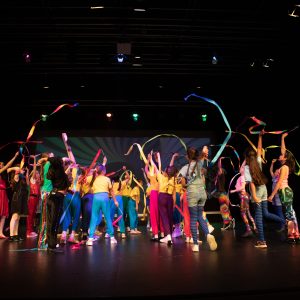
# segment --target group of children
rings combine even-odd
[[[107,160],[105,155],[102,164],[96,163],[88,167],[79,166],[66,139],[63,135],[68,157],[61,159],[53,159],[53,154],[45,152],[37,162],[36,156],[31,156],[32,163],[28,163],[25,168],[19,165],[12,166],[18,156],[19,152],[5,165],[0,162],[0,238],[7,238],[4,232],[5,219],[11,214],[9,241],[20,241],[24,238],[19,235],[19,221],[21,216],[27,216],[26,225],[26,238],[38,237],[38,248],[51,248],[55,252],[60,252],[55,244],[77,243],[81,242],[91,247],[99,235],[98,228],[104,215],[105,223],[104,235],[112,244],[116,244],[115,231],[119,231],[122,239],[128,234],[142,234],[138,229],[138,213],[140,200],[144,190],[142,180],[138,180],[131,171],[124,167],[116,172],[106,173]],[[208,147],[204,146],[201,152],[193,147],[189,147],[186,154],[187,164],[176,168],[175,163],[178,153],[173,154],[170,163],[163,170],[159,152],[150,152],[144,160],[145,165],[142,169],[147,186],[145,193],[148,203],[147,207],[148,223],[152,233],[151,241],[173,245],[173,239],[184,235],[186,242],[193,243],[192,251],[199,252],[199,229],[200,227],[211,251],[217,250],[217,243],[212,233],[214,229],[207,219],[204,209],[208,195],[218,198],[223,224],[222,230],[234,229],[235,221],[231,214],[229,196],[226,190],[225,170],[222,166],[222,156],[217,160],[217,169],[213,181],[213,191],[207,191],[207,175],[210,171],[208,156]],[[293,192],[288,183],[288,177],[295,169],[295,159],[286,148],[284,142],[287,132],[281,135],[281,154],[278,160],[281,164],[280,168],[273,172],[274,159],[270,168],[273,181],[272,193],[268,196],[266,177],[262,171],[262,131],[259,135],[257,151],[250,149],[245,152],[244,161],[239,171],[239,177],[234,188],[230,193],[238,192],[240,202],[240,213],[246,229],[242,237],[248,237],[257,234],[256,248],[267,248],[264,232],[264,217],[278,223],[278,231],[283,231],[287,229],[288,241],[293,244],[300,240],[297,219],[293,206]],[[5,171],[12,174],[9,181],[12,192],[12,197],[9,211],[7,188],[7,181],[2,176]],[[67,177],[57,175],[58,168],[62,167]],[[40,209],[40,221],[35,225],[36,211]],[[268,201],[273,203],[274,213],[268,211]],[[250,200],[254,206],[254,219],[250,211]],[[62,199],[60,204],[56,203],[57,199]],[[59,240],[57,233],[61,233]]]

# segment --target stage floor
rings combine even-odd
[[[102,237],[91,246],[82,245],[74,250],[71,243],[64,246],[65,254],[53,254],[43,250],[36,251],[36,238],[27,239],[22,242],[10,242],[6,240],[0,240],[1,261],[0,265],[1,299],[11,298],[30,299],[42,298],[47,299],[69,298],[112,299],[147,299],[163,297],[165,299],[235,299],[264,299],[268,297],[300,297],[300,245],[291,245],[283,242],[284,236],[274,231],[271,223],[266,225],[267,250],[254,248],[255,238],[241,238],[241,224],[237,224],[236,230],[220,231],[221,223],[212,223],[215,227],[214,234],[218,243],[218,249],[214,252],[210,251],[205,241],[200,247],[200,252],[196,253],[192,252],[192,244],[188,244],[180,237],[174,239],[174,243],[171,247],[164,244],[150,241],[151,234],[144,225],[140,228],[144,234],[131,236],[124,239],[117,233],[118,244],[112,246],[107,238]]]

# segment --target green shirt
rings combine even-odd
[[[52,186],[52,181],[48,179],[47,178],[47,174],[50,166],[50,162],[48,161],[47,161],[44,166],[43,172],[43,176],[44,180],[43,184],[41,188],[41,191],[45,192],[49,192],[51,191],[53,187]]]

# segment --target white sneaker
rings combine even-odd
[[[192,251],[195,252],[199,252],[199,245],[194,244],[192,248]]]
[[[91,238],[89,238],[86,243],[86,245],[91,246],[93,245],[93,239]]]
[[[209,233],[212,233],[214,231],[214,227],[210,224],[208,226]]]
[[[213,235],[209,234],[207,236],[207,241],[209,245],[211,251],[215,251],[217,248],[217,244],[215,240],[215,237]]]
[[[110,236],[107,232],[105,235],[105,238],[110,238]]]
[[[122,233],[121,236],[122,239],[126,238],[126,234],[124,233]]]
[[[116,241],[115,237],[111,237],[110,239],[110,243],[113,244],[117,244],[117,239]]]
[[[168,237],[167,236],[159,240],[160,243],[168,243]]]

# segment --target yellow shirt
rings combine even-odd
[[[124,188],[122,190],[122,195],[125,196],[130,197],[131,192],[132,188],[131,189],[130,185],[126,184],[126,182],[127,181],[122,181],[122,185],[123,183],[124,182]]]
[[[146,190],[146,194],[148,198],[149,197],[152,189],[151,190],[151,185],[149,185]]]
[[[160,173],[157,174],[157,175],[159,186],[159,192],[171,194],[172,195],[174,191],[175,187],[175,181],[174,177],[169,178]]]
[[[115,196],[120,195],[122,195],[123,190],[126,185],[126,183],[125,182],[121,182],[121,186],[119,191],[118,188],[119,190],[119,181],[115,182],[113,184],[113,189]]]
[[[182,192],[182,190],[183,188],[181,183],[176,183],[175,185],[176,193],[177,193],[181,194]]]
[[[95,179],[95,180],[92,187],[93,191],[93,193],[108,192],[109,194],[109,190],[113,187],[112,186],[110,178],[103,175],[98,175]]]
[[[78,175],[79,169],[77,168],[72,168],[71,175],[72,173],[72,183],[69,189],[70,190],[74,191],[72,192],[76,192],[80,191],[81,187],[80,189],[80,184],[78,182],[79,177]]]
[[[159,185],[158,182],[157,177],[158,176],[154,175],[153,176],[148,173],[147,176],[150,182],[151,191],[152,190],[157,190],[159,189]]]
[[[92,190],[90,186],[90,183],[92,176],[89,176],[85,178],[81,183],[80,187],[80,191],[82,196],[88,193],[92,193]]]
[[[137,202],[135,203],[139,203],[140,199],[140,188],[137,186],[135,186],[131,191],[130,197],[135,201]]]

